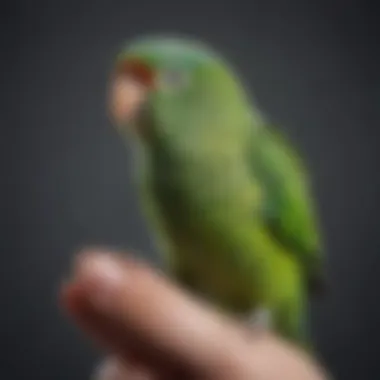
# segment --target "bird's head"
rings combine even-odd
[[[215,124],[217,117],[221,120],[231,117],[234,112],[245,103],[245,94],[239,82],[223,59],[210,49],[202,44],[194,41],[174,38],[155,37],[138,39],[128,44],[119,55],[112,73],[109,96],[109,108],[112,119],[122,134],[133,131],[137,136],[145,138],[162,137],[168,134],[182,132],[191,125],[194,133],[194,125],[207,125]]]

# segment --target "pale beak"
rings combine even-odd
[[[135,120],[147,97],[148,93],[148,86],[132,76],[125,74],[120,74],[113,79],[111,83],[109,97],[109,110],[112,119],[118,128],[121,128]]]

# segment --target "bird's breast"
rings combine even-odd
[[[150,182],[151,195],[163,219],[179,228],[195,230],[200,228],[203,230],[212,228],[217,221],[229,218],[251,218],[252,202],[257,202],[257,191],[252,186],[251,178],[243,161],[235,154],[228,153],[216,155],[183,155],[175,158],[164,156],[152,162],[150,166],[151,172],[149,176]]]

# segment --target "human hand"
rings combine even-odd
[[[163,380],[182,379],[229,380],[322,380],[327,378],[321,369],[306,354],[271,334],[252,331],[226,316],[221,315],[208,305],[179,289],[162,275],[151,270],[147,265],[130,258],[124,258],[119,255],[88,250],[79,255],[74,267],[72,279],[62,288],[62,300],[65,308],[83,330],[111,354],[97,375],[100,380]]]

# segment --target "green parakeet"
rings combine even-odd
[[[300,158],[283,136],[266,122],[245,89],[242,82],[225,60],[209,48],[197,42],[176,38],[153,37],[134,40],[118,55],[111,82],[110,101],[112,115],[121,134],[127,141],[132,140],[137,159],[136,173],[146,214],[156,235],[170,272],[184,287],[208,299],[225,311],[242,315],[265,311],[266,321],[276,332],[292,341],[305,346],[309,345],[307,327],[307,301],[310,290],[321,284],[323,274],[320,235],[306,171]]]

